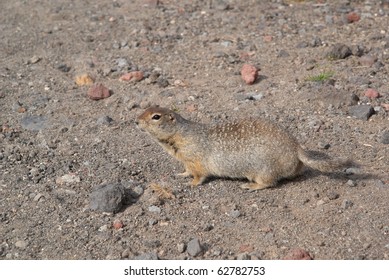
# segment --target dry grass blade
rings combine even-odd
[[[150,187],[157,195],[160,199],[175,199],[175,195],[173,193],[171,189],[165,188],[160,185],[155,183],[151,183],[150,186]]]

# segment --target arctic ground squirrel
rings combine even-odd
[[[304,165],[325,173],[341,171],[346,168],[352,166],[352,161],[344,159],[334,159],[313,156],[302,148],[293,136],[277,125],[267,120],[259,119],[246,119],[230,122],[211,124],[201,124],[186,119],[174,111],[160,107],[150,107],[139,116],[136,121],[138,127],[145,131],[171,155],[183,163],[186,171],[178,175],[193,177],[192,185],[201,185],[207,177],[247,178],[249,182],[241,185],[241,188],[255,190],[262,189],[276,185],[279,180],[285,178],[292,178],[300,174]]]

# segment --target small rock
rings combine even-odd
[[[377,58],[373,56],[369,55],[364,55],[359,58],[359,63],[363,66],[371,67],[377,60]]]
[[[131,192],[131,196],[134,198],[138,198],[140,196],[144,193],[144,190],[142,186],[138,185],[134,187]]]
[[[254,100],[256,101],[261,100],[264,96],[264,94],[263,93],[259,93],[251,92],[252,93],[247,93],[247,95],[246,99],[250,100]]]
[[[319,148],[322,149],[329,149],[331,145],[329,143],[319,142],[318,145]]]
[[[344,59],[351,55],[352,54],[351,49],[347,46],[343,44],[337,43],[339,44],[334,45],[330,51],[325,56],[331,59]]]
[[[229,214],[229,216],[233,218],[237,218],[240,217],[241,214],[239,210],[232,210]]]
[[[113,223],[113,228],[117,230],[121,229],[124,226],[122,221],[120,220],[115,220]]]
[[[277,56],[278,57],[289,57],[290,55],[287,51],[283,50],[280,50]]]
[[[299,248],[295,248],[297,249],[293,249],[288,252],[283,259],[284,260],[312,260],[312,258],[307,251],[304,250]]]
[[[157,206],[153,205],[152,205],[148,208],[149,212],[160,214],[161,212],[161,208]]]
[[[79,183],[81,181],[80,177],[74,174],[66,174],[62,176],[57,178],[56,180],[56,184],[60,185],[65,184]]]
[[[382,135],[381,138],[380,142],[383,144],[389,144],[389,130],[385,130]]]
[[[87,74],[81,74],[83,75],[76,76],[76,77],[75,81],[78,86],[91,85],[93,84],[94,80],[92,77]]]
[[[128,73],[127,73],[123,75],[119,78],[122,81],[130,81],[137,82],[141,81],[144,77],[144,73],[141,71],[133,71]]]
[[[327,193],[327,197],[331,200],[335,200],[335,199],[339,198],[339,194],[335,192],[331,191]]]
[[[351,180],[348,180],[346,183],[347,185],[351,187],[355,187],[357,185],[355,181]]]
[[[316,204],[318,205],[316,206],[320,206],[325,204],[325,201],[321,199],[319,200],[318,200]]]
[[[375,112],[373,107],[370,105],[357,105],[349,107],[349,114],[355,118],[367,121],[374,113]]]
[[[101,232],[106,232],[108,230],[108,226],[106,225],[102,225],[104,226],[99,227],[98,231]]]
[[[249,254],[245,253],[242,253],[237,256],[237,260],[251,260],[251,258]]]
[[[151,226],[156,225],[158,222],[156,219],[150,219],[148,223],[150,227]]]
[[[28,60],[28,64],[34,64],[40,61],[41,59],[41,58],[35,55]]]
[[[352,55],[360,57],[365,53],[365,48],[362,46],[358,45],[354,45],[350,47],[352,48],[351,49]]]
[[[87,94],[88,94],[88,97],[93,100],[98,100],[110,97],[111,94],[108,88],[107,88],[103,85],[104,84],[98,83],[90,87]]]
[[[341,206],[343,209],[347,209],[353,206],[353,202],[350,201],[346,199],[342,202]]]
[[[190,256],[195,257],[201,253],[202,252],[202,248],[200,243],[198,239],[197,238],[193,238],[195,239],[190,240],[187,245],[187,251]]]
[[[352,23],[356,22],[360,20],[360,15],[358,13],[354,12],[351,12],[347,14],[345,18],[346,18],[347,23]]]
[[[165,78],[163,76],[159,76],[156,81],[157,85],[162,88],[166,88],[165,87],[169,86],[169,81]]]
[[[117,62],[117,66],[122,69],[126,69],[126,71],[129,66],[129,64],[127,60],[128,59],[122,58],[118,58],[116,62]]]
[[[157,254],[154,252],[150,253],[146,253],[139,255],[135,257],[135,260],[157,260],[159,259]]]
[[[345,172],[347,175],[360,174],[360,172],[361,172],[359,168],[353,167],[349,167],[351,168],[347,168]]]
[[[111,117],[107,116],[103,116],[101,117],[98,119],[97,119],[96,123],[99,125],[104,125],[108,126],[112,124],[113,120]]]
[[[15,242],[15,247],[19,248],[20,249],[24,249],[28,246],[28,242],[21,240]]]
[[[65,73],[70,71],[71,67],[67,66],[69,65],[63,64],[59,64],[57,67],[57,69],[63,72],[65,72]]]
[[[380,94],[374,89],[371,88],[367,89],[365,93],[363,94],[367,97],[371,99],[374,99],[380,97]]]
[[[103,184],[96,187],[94,189],[90,195],[90,207],[92,210],[96,210],[104,212],[110,212],[115,213],[119,211],[122,207],[124,198],[124,190],[123,186],[119,183],[111,183],[109,184]]]
[[[180,254],[181,253],[185,252],[186,246],[184,243],[181,243],[177,244],[177,250]]]
[[[385,109],[384,110],[388,112],[389,110],[389,104],[383,103],[382,102],[381,107]]]
[[[258,71],[260,70],[255,67],[255,66],[247,64],[244,64],[241,70],[241,75],[246,84],[250,84],[249,85],[254,83],[258,76]]]
[[[34,196],[33,201],[41,201],[45,198],[43,194],[39,193],[38,194]]]
[[[33,131],[37,131],[42,130],[48,127],[48,120],[43,116],[26,116],[21,119],[21,124],[22,128],[28,130]]]

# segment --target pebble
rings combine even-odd
[[[323,142],[319,142],[318,145],[319,148],[322,149],[329,149],[331,145],[328,143]]]
[[[150,205],[148,209],[149,211],[150,212],[160,214],[161,212],[161,208],[157,206],[153,205],[151,205],[151,207]]]
[[[339,194],[335,192],[331,191],[327,193],[327,197],[331,200],[335,200],[335,199],[339,198]]]
[[[153,252],[149,253],[146,253],[139,255],[135,257],[135,260],[157,260],[159,259],[157,253]]]
[[[371,67],[377,60],[377,58],[373,56],[369,55],[364,55],[359,58],[359,63],[363,66]]]
[[[46,117],[44,116],[26,116],[21,119],[21,124],[22,128],[23,128],[30,131],[37,131],[42,130],[48,127],[48,121]]]
[[[24,249],[28,246],[28,242],[21,240],[15,242],[15,247],[19,248],[20,249]]]
[[[113,228],[117,230],[121,229],[121,227],[122,229],[124,225],[122,221],[120,220],[115,220],[113,223]]]
[[[381,138],[380,142],[383,144],[389,144],[389,130],[385,130],[382,135]]]
[[[127,59],[123,58],[118,58],[116,62],[118,67],[122,69],[127,68],[129,67],[129,63],[128,63]]]
[[[190,256],[195,257],[199,255],[202,251],[202,248],[200,243],[198,239],[197,238],[193,238],[195,239],[190,240],[187,245],[187,251]]]
[[[370,88],[366,90],[364,94],[367,97],[371,99],[374,99],[380,97],[380,94],[374,89]]]
[[[351,180],[348,180],[346,183],[347,185],[351,187],[355,187],[357,185],[355,181]]]
[[[370,105],[357,105],[349,107],[349,114],[355,118],[367,121],[374,113],[375,112],[373,107]]]
[[[136,186],[132,189],[131,194],[131,195],[133,198],[137,198],[143,194],[144,192],[144,191],[143,187],[138,185],[139,186]]]
[[[108,126],[112,124],[113,120],[111,117],[107,116],[103,116],[99,118],[98,118],[96,122],[99,125],[104,125]]]
[[[28,64],[34,64],[40,61],[41,59],[41,58],[35,55],[28,60]]]
[[[362,46],[358,45],[354,45],[350,47],[352,54],[352,55],[360,57],[365,53],[365,48]]]
[[[264,96],[264,94],[262,93],[258,93],[250,92],[252,93],[247,93],[247,95],[246,99],[249,100],[253,100],[257,101],[261,100]]]
[[[125,196],[124,194],[124,190],[123,186],[119,183],[110,183],[104,184],[95,187],[90,195],[90,208],[93,210],[116,213],[122,208],[123,202]]]
[[[168,86],[169,86],[169,81],[165,78],[163,76],[159,76],[157,80],[156,81],[157,85],[162,88],[164,88]]]
[[[251,260],[251,256],[249,254],[245,253],[242,253],[237,256],[237,260]]]
[[[312,258],[307,251],[304,250],[299,248],[295,248],[297,249],[292,249],[284,256],[283,260],[312,260]]]
[[[94,83],[94,79],[90,76],[87,74],[81,74],[83,75],[76,76],[75,81],[78,86],[91,85]]]
[[[260,70],[255,67],[255,66],[247,64],[244,64],[241,70],[241,76],[245,83],[250,85],[254,83],[258,76],[258,71]]]
[[[180,254],[181,253],[185,252],[186,246],[184,243],[181,243],[177,244],[177,250]]]
[[[93,100],[98,100],[110,97],[111,93],[110,93],[109,89],[102,84],[101,83],[97,83],[90,87],[87,94],[88,94],[88,97]]]
[[[347,14],[345,18],[346,18],[347,23],[352,23],[356,22],[360,20],[360,15],[358,13],[354,12],[351,12]]]
[[[62,176],[57,178],[56,180],[56,184],[60,185],[64,184],[68,184],[77,183],[81,181],[80,177],[74,174],[66,174]]]
[[[350,201],[346,199],[344,201],[343,199],[341,206],[343,209],[347,209],[353,206],[353,202]]]
[[[229,214],[229,216],[233,218],[237,218],[241,216],[241,214],[239,210],[232,210]]]
[[[119,78],[122,81],[128,81],[137,82],[141,81],[144,77],[144,73],[141,71],[133,71],[128,73],[127,73],[123,75]]]
[[[351,49],[347,46],[343,44],[337,43],[339,44],[335,44],[331,49],[325,56],[331,59],[344,59],[351,55],[352,54]]]
[[[383,107],[385,111],[389,112],[389,104],[385,103],[383,103],[382,102],[381,107]]]
[[[148,222],[149,226],[152,226],[158,223],[159,222],[155,219],[150,219]]]
[[[70,71],[71,69],[72,68],[67,65],[62,63],[62,64],[57,65],[57,69],[63,72],[65,72],[65,73]]]

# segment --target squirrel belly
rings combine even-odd
[[[242,184],[242,188],[255,190],[274,186],[281,178],[292,178],[299,175],[304,165],[323,172],[334,172],[351,165],[351,161],[337,159],[319,158],[311,155],[302,149],[295,138],[277,125],[266,120],[256,119],[248,119],[211,125],[193,122],[166,108],[150,107],[137,118],[137,123],[140,128],[145,131],[171,155],[183,163],[186,171],[180,175],[193,176],[192,186],[202,184],[206,178],[210,176],[236,178],[247,178],[251,183]]]

